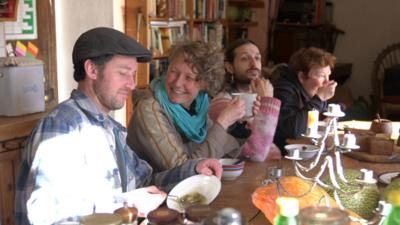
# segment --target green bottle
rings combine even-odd
[[[298,219],[299,207],[299,203],[298,199],[289,197],[278,197],[276,201],[277,203],[279,213],[275,219],[274,224],[275,225],[299,225]]]
[[[389,215],[388,215],[383,224],[384,225],[400,225],[400,206],[396,206],[392,205]]]
[[[384,222],[383,225],[400,225],[400,189],[394,189],[396,190],[391,190],[388,194],[388,198],[387,196],[388,201],[391,205],[391,209],[388,216],[387,217]]]

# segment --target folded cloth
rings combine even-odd
[[[159,207],[164,201],[166,197],[166,196],[159,193],[157,194],[153,194],[148,192],[147,188],[139,188],[128,192],[115,194],[114,197],[115,198],[117,202],[123,203],[125,202],[130,206],[136,207],[138,210],[138,216],[141,217],[146,217],[149,212]]]

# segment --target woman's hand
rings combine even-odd
[[[273,97],[273,87],[270,81],[263,78],[256,78],[251,81],[251,89],[253,93],[257,93],[258,96],[265,97]]]
[[[335,93],[335,89],[337,85],[337,82],[333,81],[335,80],[330,80],[322,87],[318,89],[317,94],[322,101],[326,101],[333,97]]]
[[[226,130],[226,129],[240,119],[245,115],[245,102],[242,100],[236,98],[229,102],[225,109],[221,112],[216,121]]]
[[[210,159],[206,159],[202,160],[197,164],[195,169],[197,173],[202,174],[209,176],[214,175],[220,179],[222,175],[222,166],[217,159],[213,159],[209,158]]]

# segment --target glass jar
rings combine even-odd
[[[80,224],[85,225],[118,225],[122,224],[122,219],[119,215],[115,214],[105,213],[94,213],[94,214],[83,216],[80,221]]]
[[[301,225],[348,225],[350,224],[350,220],[349,216],[347,212],[338,208],[327,207],[323,206],[310,206],[312,207],[307,207],[300,210],[299,218],[300,222]]]

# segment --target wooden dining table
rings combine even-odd
[[[231,181],[222,181],[222,188],[217,198],[211,203],[210,207],[216,211],[223,208],[230,207],[234,208],[240,211],[242,215],[246,220],[248,225],[270,225],[269,221],[266,218],[263,213],[258,210],[252,203],[252,193],[259,187],[263,185],[263,181],[268,178],[269,171],[274,167],[282,167],[285,175],[295,175],[294,168],[291,160],[285,159],[279,160],[268,160],[264,162],[246,162],[243,173],[235,180]],[[375,178],[380,173],[391,171],[400,171],[400,163],[377,163],[365,162],[354,159],[344,155],[342,159],[343,166],[346,168],[357,169],[366,168],[374,171]],[[378,186],[381,190],[384,188],[384,184],[378,182]]]

